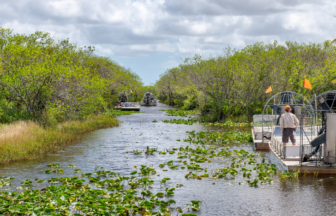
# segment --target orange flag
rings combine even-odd
[[[309,80],[305,78],[304,81],[304,86],[303,87],[308,89],[312,89],[311,82],[310,84]]]
[[[266,93],[268,93],[272,92],[272,87],[270,86],[266,91]]]

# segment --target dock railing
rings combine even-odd
[[[280,126],[273,126],[272,129],[273,134],[272,135],[271,144],[270,146],[277,155],[282,159],[295,160],[300,160],[301,162],[301,158],[306,154],[310,153],[312,150],[312,148],[310,144],[310,141],[316,137],[317,133],[317,126],[311,126],[303,127],[303,129],[300,127],[297,129],[295,137],[296,141],[296,145],[293,145],[293,144],[289,138],[287,145],[285,147],[282,141],[282,132]],[[320,152],[320,153],[311,158],[317,160],[321,157],[322,152]],[[301,136],[301,134],[305,134],[306,136],[305,138]]]

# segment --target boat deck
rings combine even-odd
[[[272,147],[270,147],[270,149],[273,154],[280,163],[281,166],[285,171],[294,172],[299,170],[300,173],[305,173],[312,174],[316,173],[321,174],[336,174],[336,167],[334,166],[326,165],[319,161],[312,161],[304,162],[300,163],[299,158],[299,157],[294,158],[290,158],[284,159],[280,158],[278,154],[276,153]]]

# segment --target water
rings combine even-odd
[[[19,162],[0,166],[0,176],[12,176],[16,178],[11,188],[2,188],[2,190],[15,190],[24,179],[49,179],[53,176],[74,176],[73,168],[66,168],[67,164],[74,164],[84,172],[92,172],[99,167],[125,175],[135,170],[134,165],[142,165],[153,166],[158,174],[151,177],[156,181],[152,192],[164,191],[165,187],[161,187],[158,183],[164,176],[173,179],[164,186],[171,188],[176,184],[183,184],[184,186],[175,190],[175,194],[172,198],[177,202],[176,207],[185,208],[190,200],[198,200],[202,201],[200,212],[193,212],[199,215],[334,215],[336,210],[336,176],[320,176],[316,179],[309,177],[301,177],[298,181],[280,182],[275,178],[273,184],[261,185],[257,188],[249,187],[240,174],[235,179],[231,178],[218,179],[204,178],[200,180],[183,178],[190,171],[186,169],[172,170],[166,167],[162,169],[157,166],[170,160],[177,161],[177,155],[161,155],[156,154],[151,156],[127,154],[133,150],[143,150],[148,146],[163,151],[174,147],[187,146],[188,143],[175,141],[187,137],[186,132],[191,130],[202,131],[210,128],[200,125],[188,125],[166,124],[162,120],[180,117],[167,117],[164,112],[158,110],[172,108],[161,103],[156,107],[142,107],[141,110],[146,112],[131,115],[118,117],[121,122],[119,127],[98,130],[84,136],[81,142],[70,144],[63,150],[55,154],[49,154],[42,157],[38,160]],[[230,163],[230,159],[214,159],[212,163],[202,163],[200,167],[207,167],[210,173],[217,168],[223,168]],[[48,169],[47,163],[59,163],[66,173],[60,174],[44,174],[44,170]],[[253,145],[248,143],[232,146],[231,148],[253,151]],[[38,187],[46,187],[48,183],[42,183]],[[269,156],[266,152],[265,156],[268,160]],[[152,123],[155,118],[158,123]],[[238,186],[238,182],[245,183]],[[165,173],[163,169],[169,170]]]

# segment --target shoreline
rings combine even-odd
[[[19,121],[8,124],[0,125],[0,164],[5,164],[18,161],[37,159],[40,154],[51,153],[56,152],[69,143],[81,139],[81,135],[91,132],[98,129],[113,127],[119,125],[119,121],[112,117],[101,115],[96,115],[83,120],[74,120],[60,123],[54,128],[44,128],[36,122],[32,121]]]

